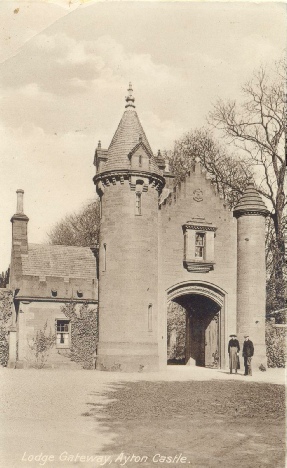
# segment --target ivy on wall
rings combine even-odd
[[[12,313],[13,296],[12,291],[8,290],[0,289],[0,366],[7,366],[9,355],[8,333],[8,329],[11,323]]]
[[[270,321],[266,321],[266,341],[267,363],[268,367],[277,367],[284,368],[286,364],[286,357],[287,359],[286,350],[286,344],[287,332],[286,328],[280,328],[274,327]]]
[[[84,369],[94,369],[94,357],[98,340],[98,312],[96,308],[90,308],[88,303],[85,303],[80,306],[80,309],[77,314],[77,305],[75,302],[71,302],[60,308],[70,322],[71,326],[71,344],[68,356],[71,360],[80,364],[81,364]]]

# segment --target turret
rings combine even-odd
[[[269,213],[265,205],[253,184],[249,184],[245,192],[235,208],[233,214],[237,219],[237,332],[240,342],[243,343],[244,335],[248,335],[254,344],[255,350],[253,361],[255,370],[262,364],[266,366],[265,323],[266,293],[265,241],[265,218]]]
[[[108,149],[97,148],[95,162],[97,173],[94,179],[96,189],[101,201],[101,217],[99,247],[99,341],[96,367],[100,370],[118,370],[129,371],[156,370],[158,365],[158,199],[164,184],[164,179],[156,161],[135,109],[135,101],[130,83],[126,100],[125,111]]]

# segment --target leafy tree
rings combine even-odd
[[[186,310],[181,306],[175,302],[171,301],[168,306],[167,313],[167,337],[169,345],[168,348],[168,359],[180,361],[185,359],[186,330]],[[172,343],[172,336],[174,337],[174,341]]]
[[[10,269],[9,267],[6,271],[1,273],[0,278],[0,288],[6,288],[6,287],[9,283]]]
[[[48,235],[51,244],[66,245],[90,247],[98,244],[100,217],[100,204],[98,200],[96,201],[89,203],[81,210],[77,213],[73,213],[68,215],[54,226]]]
[[[184,135],[183,137],[175,142],[174,149],[169,158],[169,162],[171,171],[175,176],[175,184],[184,179],[186,175],[193,167],[195,163],[195,159],[198,158],[205,169],[209,178],[219,194],[226,199],[231,209],[235,205],[242,194],[246,186],[252,177],[250,165],[248,161],[243,157],[239,158],[231,154],[216,141],[211,131],[203,127],[202,129],[192,130]]]
[[[217,101],[210,115],[210,122],[221,131],[228,142],[233,144],[246,154],[249,162],[256,170],[257,175],[260,179],[257,188],[260,194],[267,199],[271,210],[271,217],[272,223],[269,227],[269,256],[271,271],[269,271],[269,280],[272,281],[274,292],[274,300],[271,308],[280,309],[285,305],[284,290],[284,229],[286,225],[286,219],[284,219],[285,195],[284,190],[284,180],[286,168],[285,153],[286,111],[286,60],[275,63],[275,71],[267,72],[266,68],[262,67],[254,73],[253,77],[242,87],[243,100],[239,104],[234,101]]]

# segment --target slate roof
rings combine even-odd
[[[267,216],[269,212],[264,202],[252,183],[249,183],[244,193],[237,204],[234,209],[234,216],[237,216],[244,212],[251,211],[256,211],[261,213],[266,216]]]
[[[150,171],[159,175],[162,175],[158,167],[146,136],[137,114],[133,107],[129,107],[124,113],[113,138],[108,149],[108,159],[104,166],[103,171],[107,171],[123,169],[130,169],[130,161],[128,157],[129,153],[138,145],[140,137],[142,142],[147,148],[150,155]]]
[[[84,278],[88,278],[92,279],[96,278],[96,260],[90,248],[86,247],[81,247],[58,245],[29,244],[28,249],[28,256],[22,255],[22,274],[25,275],[39,276],[44,277],[44,276]]]

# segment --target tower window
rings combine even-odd
[[[139,167],[142,167],[142,155],[139,155]]]
[[[105,243],[103,245],[104,250],[103,251],[104,256],[103,263],[103,271],[106,271],[106,247],[107,247]]]
[[[148,331],[152,331],[152,304],[149,304],[148,309]]]
[[[196,232],[195,241],[195,257],[198,259],[204,259],[205,240],[205,233],[200,232]]]
[[[136,207],[135,214],[137,215],[141,215],[141,195],[143,194],[136,192],[136,202],[135,209]]]

